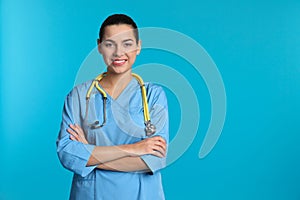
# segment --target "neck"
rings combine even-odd
[[[117,74],[107,71],[107,75],[104,77],[103,78],[100,83],[102,86],[108,93],[111,97],[116,98],[118,97],[120,93],[121,93],[131,80],[132,79],[131,70],[129,70],[126,72],[121,74]]]
[[[130,82],[132,78],[132,74],[131,70],[128,70],[127,72],[120,74],[116,74],[109,71],[107,71],[106,76],[102,79],[104,80],[106,84],[108,84],[113,87],[114,87],[118,86],[123,85]]]

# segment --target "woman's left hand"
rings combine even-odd
[[[70,133],[70,138],[71,140],[81,142],[85,144],[88,144],[88,141],[86,140],[84,132],[82,128],[77,124],[70,124],[69,126],[70,128],[66,130]]]

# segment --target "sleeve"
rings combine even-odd
[[[82,176],[83,177],[89,174],[97,166],[86,166],[89,158],[95,146],[71,140],[70,135],[67,131],[69,124],[75,124],[74,115],[74,110],[79,109],[79,105],[73,105],[73,97],[71,92],[66,98],[64,105],[60,130],[56,143],[58,156],[61,163],[65,168],[73,172]]]
[[[166,96],[162,88],[158,86],[156,86],[152,89],[148,89],[148,101],[150,113],[151,122],[156,126],[156,133],[151,137],[156,136],[160,136],[165,139],[168,147],[169,141],[169,129],[168,108]],[[141,156],[142,159],[146,164],[149,168],[151,170],[152,174],[166,166],[166,157],[164,158],[160,158],[156,156],[149,154]]]

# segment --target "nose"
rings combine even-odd
[[[117,45],[115,49],[114,56],[119,57],[120,57],[124,54],[124,50],[121,46]]]

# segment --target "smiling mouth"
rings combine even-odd
[[[126,63],[127,59],[116,59],[112,61],[112,64],[115,66],[121,66]]]

